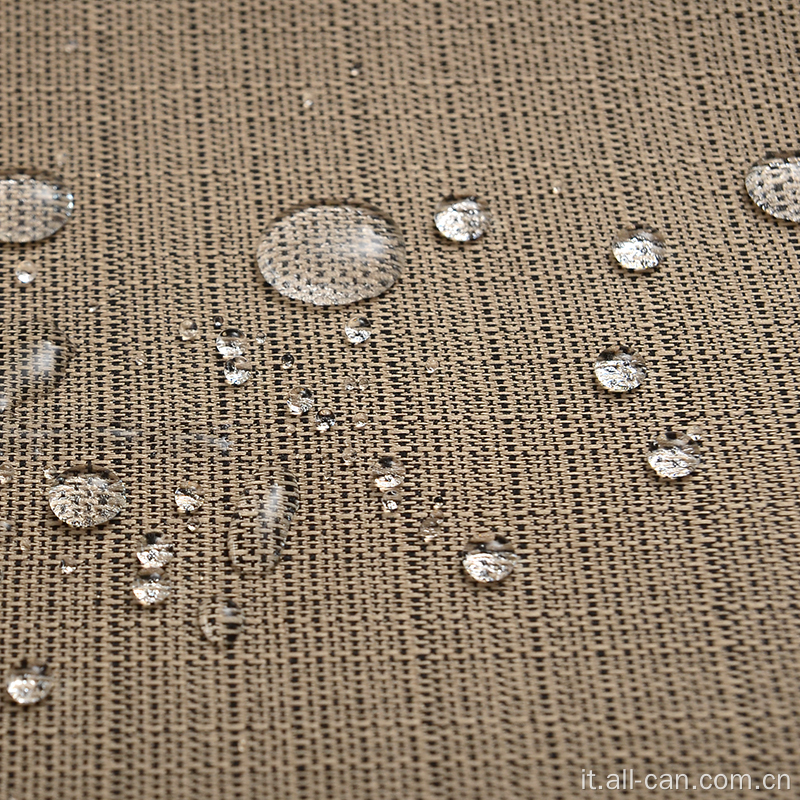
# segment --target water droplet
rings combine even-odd
[[[237,505],[235,518],[231,522],[228,535],[229,554],[235,567],[241,570],[271,570],[278,562],[288,534],[291,520],[298,508],[299,494],[296,479],[289,471],[281,470],[273,474],[257,476],[244,489]]]
[[[22,552],[26,552],[30,551],[32,544],[30,538],[26,536],[21,536],[18,540],[18,546]]]
[[[243,353],[241,342],[241,334],[239,330],[232,328],[228,328],[219,333],[216,339],[216,345],[217,349],[222,356],[227,359],[231,359],[237,356],[241,356]]]
[[[346,390],[351,391],[358,390],[363,391],[370,387],[366,377],[359,375],[353,375],[347,377],[345,380],[345,386]]]
[[[14,671],[7,677],[7,690],[12,699],[18,704],[27,705],[38,703],[47,697],[53,689],[53,681],[47,676],[45,667],[39,666],[31,666]]]
[[[140,563],[142,568],[148,570],[158,570],[164,568],[174,557],[174,548],[171,542],[158,539],[156,541],[145,546],[136,553],[137,558]]]
[[[290,369],[294,366],[295,360],[294,356],[288,353],[281,355],[281,360],[280,362],[282,369],[286,370]]]
[[[63,51],[69,54],[77,51],[78,47],[78,42],[75,40],[71,40],[63,45]]]
[[[57,517],[72,527],[92,527],[101,525],[115,517],[126,507],[127,503],[125,486],[112,470],[87,464],[74,465],[57,473],[53,479],[54,483],[47,491],[50,506]]]
[[[15,277],[20,284],[27,285],[32,283],[37,273],[36,265],[31,261],[27,260],[19,263],[15,269]]]
[[[655,231],[644,229],[622,229],[612,243],[611,251],[617,262],[624,268],[630,271],[642,271],[656,268],[662,262],[666,255],[666,245],[663,238]]]
[[[142,366],[146,363],[146,358],[145,354],[141,351],[135,351],[132,355],[132,359],[133,363],[137,366]]]
[[[348,447],[341,452],[341,456],[342,460],[345,465],[352,465],[356,461],[357,457],[357,453],[354,448]]]
[[[201,606],[198,616],[198,623],[205,638],[213,644],[232,644],[240,633],[244,626],[245,618],[241,608],[236,602],[228,598],[222,599],[216,598],[206,602]]]
[[[164,602],[169,596],[172,590],[171,586],[160,573],[154,572],[148,574],[139,576],[134,582],[132,589],[133,595],[140,604],[146,606],[153,606]]]
[[[215,331],[220,331],[224,324],[224,319],[221,315],[217,315],[213,317],[213,326]]]
[[[67,557],[60,560],[60,569],[63,574],[72,574],[77,570],[78,566],[78,562],[74,559]]]
[[[594,372],[599,383],[606,389],[613,392],[627,392],[640,386],[646,375],[646,371],[643,360],[624,345],[605,350],[594,364]]]
[[[562,193],[562,189],[560,185],[554,184],[551,188],[551,192],[554,196],[558,196]]]
[[[298,416],[307,412],[314,406],[314,400],[313,396],[309,390],[305,388],[293,388],[290,392],[286,402],[290,414]]]
[[[67,364],[74,354],[74,349],[65,337],[59,334],[41,332],[39,336],[33,334],[12,336],[2,341],[4,357],[0,364],[0,411],[4,410],[17,401],[26,400],[35,394],[51,388],[62,378]]]
[[[397,488],[404,482],[405,470],[397,457],[392,455],[384,455],[375,462],[372,467],[372,472],[374,476],[374,482],[377,488],[382,492]]]
[[[63,187],[58,180],[42,175],[38,176],[22,173],[1,173],[0,178],[0,241],[9,242],[31,242],[46,238],[58,231],[72,214],[74,207],[74,197],[71,191]]]
[[[345,338],[352,344],[356,345],[364,343],[370,338],[371,334],[370,323],[366,317],[359,315],[355,315],[349,319],[344,328]]]
[[[398,510],[400,504],[401,496],[399,492],[393,489],[389,489],[384,491],[381,497],[381,502],[384,513],[392,513]]]
[[[362,412],[358,412],[353,415],[353,422],[356,428],[362,428],[366,426],[368,422],[368,418],[366,413]]]
[[[179,335],[182,341],[194,341],[199,338],[200,334],[198,325],[196,321],[187,319],[180,322],[178,329]]]
[[[784,155],[768,159],[753,166],[747,174],[745,180],[746,189],[752,200],[768,214],[779,219],[800,222],[800,155]]]
[[[315,413],[315,424],[318,431],[323,432],[330,430],[336,424],[336,416],[329,408],[324,408]]]
[[[360,75],[362,66],[360,62],[357,62],[352,65],[349,71],[350,77],[356,77]]]
[[[309,108],[313,107],[314,103],[314,96],[312,92],[308,91],[304,91],[302,94],[302,104],[304,108]]]
[[[251,376],[251,366],[249,361],[241,355],[224,363],[224,374],[227,381],[231,384],[237,386],[241,385],[247,382]]]
[[[489,222],[488,216],[482,205],[473,197],[456,199],[449,199],[441,201],[437,206],[434,216],[434,220],[436,227],[442,236],[453,241],[464,242],[474,240],[483,235],[487,229]]]
[[[365,206],[348,206],[322,205],[306,207],[276,220],[263,237],[258,249],[258,263],[266,282],[285,296],[316,305],[342,305],[377,296],[388,290],[398,278],[405,264],[405,255],[403,243],[392,222],[377,211]]]
[[[440,367],[439,361],[435,358],[430,358],[426,361],[425,368],[427,374],[432,374]]]
[[[425,542],[431,542],[440,535],[443,522],[443,516],[441,512],[432,514],[420,522],[420,532],[423,536]]]
[[[503,552],[488,552],[479,550],[465,554],[462,561],[465,570],[472,579],[480,583],[492,583],[501,581],[512,573],[519,558],[514,553]]]
[[[697,438],[686,433],[668,431],[667,433],[658,437],[650,446],[651,451],[648,455],[648,461],[652,469],[661,477],[669,479],[675,479],[687,476],[695,471],[701,465],[701,458],[695,453]]]
[[[15,468],[10,462],[5,462],[0,465],[0,486],[5,486],[11,483],[15,476]]]
[[[175,501],[179,511],[183,513],[191,513],[196,511],[203,505],[203,499],[196,486],[191,484],[182,484],[175,489]]]
[[[258,334],[255,338],[255,342],[258,344],[262,345],[266,343],[267,339],[267,337],[262,333],[263,334]]]

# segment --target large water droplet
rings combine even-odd
[[[260,269],[267,283],[285,296],[316,305],[342,305],[377,296],[389,289],[398,278],[405,264],[405,255],[403,243],[392,222],[376,210],[365,206],[338,205],[318,205],[303,208],[276,220],[261,239],[257,256]]]
[[[252,366],[249,361],[242,356],[238,356],[225,362],[224,367],[224,374],[228,383],[237,386],[242,385],[250,379]]]
[[[655,231],[644,229],[622,229],[612,243],[611,251],[617,262],[624,268],[630,271],[643,271],[656,268],[662,262],[666,255],[666,245],[662,237]]]
[[[230,359],[243,354],[243,350],[241,342],[241,332],[233,328],[227,328],[219,333],[216,339],[216,347],[220,354],[226,359]]]
[[[244,625],[245,619],[242,610],[236,602],[229,598],[215,598],[205,602],[201,607],[198,616],[198,623],[205,638],[213,644],[232,644],[240,633]]]
[[[597,380],[606,389],[613,392],[626,392],[639,387],[646,375],[645,367],[641,358],[624,345],[607,349],[602,353],[594,365],[594,369]]]
[[[37,703],[44,699],[51,693],[53,686],[53,680],[46,675],[46,668],[39,666],[31,666],[11,672],[7,678],[7,692],[15,702],[22,705],[28,705]]]
[[[434,220],[436,227],[442,236],[453,241],[464,242],[477,239],[485,233],[489,223],[488,215],[481,204],[473,197],[443,200],[437,206],[434,216]]]
[[[297,482],[292,474],[283,469],[272,474],[257,476],[244,488],[228,533],[228,544],[231,560],[236,568],[242,570],[270,570],[277,564],[286,541],[291,520],[298,508],[299,496]]]
[[[290,392],[286,402],[290,414],[298,416],[307,412],[314,406],[314,399],[309,389],[303,388],[293,388]]]
[[[384,455],[375,462],[372,467],[372,471],[376,487],[382,492],[397,488],[404,482],[405,470],[397,457],[392,455]]]
[[[150,570],[156,570],[164,568],[174,557],[174,548],[171,542],[160,539],[155,539],[157,540],[145,546],[136,553],[138,559],[143,569]]]
[[[192,513],[198,510],[203,504],[203,499],[197,487],[192,484],[182,484],[175,489],[175,502],[180,512],[187,513]]]
[[[752,200],[764,211],[774,217],[800,223],[800,155],[786,155],[771,158],[754,165],[746,175],[745,186]]]
[[[31,261],[27,260],[19,263],[15,269],[15,277],[20,284],[27,285],[33,282],[37,273],[36,265]]]
[[[74,349],[62,334],[41,332],[38,336],[31,328],[37,327],[33,325],[28,328],[27,335],[3,336],[2,345],[4,356],[0,363],[0,412],[16,402],[27,400],[32,396],[50,388],[62,378],[67,364],[74,353]]]
[[[53,483],[47,492],[50,506],[57,517],[72,527],[94,527],[102,524],[117,516],[127,505],[125,486],[111,469],[94,467],[91,463],[74,465],[57,473],[53,479]]]
[[[697,438],[687,433],[668,431],[663,435],[659,436],[650,446],[651,451],[648,455],[648,462],[653,470],[661,477],[671,480],[687,476],[695,471],[701,465],[701,459],[696,453]]]
[[[503,580],[513,572],[519,558],[512,550],[506,539],[500,538],[490,541],[474,541],[469,544],[463,556],[462,561],[465,570],[472,579],[480,583],[494,583]]]
[[[168,598],[172,591],[171,585],[165,580],[164,576],[157,572],[153,572],[148,574],[140,576],[135,580],[132,588],[132,592],[137,601],[142,605],[147,606],[154,606],[162,603]]]
[[[60,229],[71,215],[74,208],[74,197],[71,190],[64,188],[58,180],[42,175],[36,176],[23,173],[1,173],[0,178],[0,242],[30,242],[47,238]]]
[[[371,337],[371,330],[369,320],[365,317],[361,315],[355,315],[349,319],[344,328],[345,338],[352,344],[357,345],[365,342]]]

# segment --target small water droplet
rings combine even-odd
[[[405,255],[403,243],[392,222],[376,210],[365,206],[318,205],[303,208],[276,220],[263,236],[258,249],[258,264],[266,282],[285,296],[316,305],[342,305],[377,296],[388,290],[398,278],[405,264]]]
[[[291,521],[299,506],[299,494],[296,480],[292,474],[284,469],[274,473],[257,476],[245,486],[236,508],[236,514],[231,523],[228,534],[228,547],[233,566],[243,571],[252,569],[271,570],[278,562],[288,534]]]
[[[5,486],[9,484],[13,481],[16,472],[14,466],[9,462],[0,463],[0,486]]]
[[[381,502],[384,513],[392,513],[397,511],[400,505],[401,495],[397,490],[390,489],[383,491],[381,497]]]
[[[425,542],[429,542],[432,541],[440,535],[443,522],[443,518],[440,512],[439,514],[432,514],[421,521],[420,526],[420,532],[423,536]]]
[[[200,335],[199,326],[195,320],[188,319],[180,322],[178,329],[179,336],[182,341],[194,341],[198,339]]]
[[[241,341],[241,332],[233,328],[228,328],[219,333],[216,339],[216,345],[217,349],[222,356],[227,359],[232,359],[237,356],[241,356],[243,352]]]
[[[7,692],[15,702],[22,705],[28,705],[40,702],[50,694],[53,688],[53,680],[46,675],[46,668],[42,666],[30,666],[11,672],[7,678]]]
[[[629,391],[639,387],[646,377],[646,371],[643,360],[628,348],[623,345],[605,350],[594,364],[594,372],[599,383],[607,390],[619,393]]]
[[[224,319],[221,315],[217,315],[213,317],[213,327],[215,331],[221,330],[224,324]]]
[[[156,541],[148,545],[137,551],[136,556],[143,569],[150,570],[159,570],[166,566],[174,557],[174,548],[172,543],[158,538]]]
[[[133,363],[137,366],[142,366],[146,363],[146,358],[145,354],[141,351],[135,351],[132,355],[132,359]]]
[[[259,334],[254,339],[256,343],[262,345],[266,343],[267,339],[267,337],[263,334]]]
[[[147,606],[154,606],[162,603],[168,598],[173,588],[159,572],[153,572],[137,577],[135,580],[132,588],[132,592],[137,601],[142,605]]]
[[[198,616],[198,623],[205,638],[213,644],[232,644],[244,628],[245,618],[241,608],[236,602],[229,598],[215,598],[206,602],[201,606]]]
[[[36,276],[37,272],[36,265],[31,261],[27,260],[19,263],[15,269],[15,276],[18,282],[23,285],[31,284]]]
[[[365,427],[368,422],[368,418],[366,413],[362,412],[358,412],[353,415],[353,422],[355,427],[360,429]]]
[[[701,465],[701,459],[695,452],[698,438],[688,434],[674,431],[667,431],[651,443],[648,458],[648,462],[653,470],[661,477],[672,480],[690,475]]]
[[[558,196],[562,193],[562,189],[560,185],[556,184],[554,184],[551,188],[551,192],[554,196]]]
[[[305,388],[293,388],[290,392],[286,402],[290,414],[298,416],[307,412],[314,406],[314,400],[313,396],[309,390]]]
[[[745,178],[746,189],[753,202],[768,214],[776,218],[800,223],[800,155],[783,155],[767,159],[751,167]]]
[[[31,550],[32,544],[30,537],[26,536],[21,536],[18,540],[18,546],[22,552],[27,552]]]
[[[315,424],[318,431],[323,432],[330,430],[336,423],[336,416],[329,408],[324,408],[315,413]]]
[[[397,488],[403,483],[405,475],[405,469],[402,465],[397,457],[392,455],[384,455],[377,459],[372,468],[375,486],[382,492]]]
[[[360,75],[362,67],[362,65],[360,62],[356,62],[350,67],[349,73],[351,77],[356,77]]]
[[[354,391],[356,390],[363,391],[369,388],[369,384],[366,378],[361,375],[351,375],[346,378],[344,383],[346,391]]]
[[[23,173],[0,173],[0,241],[21,243],[36,241],[49,237],[60,229],[71,215],[74,208],[74,196],[71,190],[64,188],[59,180],[42,175],[36,176]]]
[[[53,479],[53,484],[47,491],[50,506],[56,516],[71,527],[92,527],[101,525],[117,516],[127,506],[126,489],[113,470],[86,463],[72,466],[57,473]]]
[[[60,560],[60,569],[63,574],[72,574],[77,570],[78,566],[78,562],[74,559],[67,557]]]
[[[432,374],[436,372],[440,365],[438,359],[434,358],[430,358],[426,361],[425,368],[427,374]]]
[[[294,356],[288,353],[286,353],[281,356],[281,360],[280,362],[282,369],[286,370],[290,369],[294,366],[295,360]]]
[[[361,315],[354,315],[349,319],[344,328],[345,338],[352,344],[356,345],[364,343],[370,338],[371,334],[370,324],[367,318]]]
[[[63,52],[70,54],[77,51],[79,45],[76,40],[70,40],[63,45]]]
[[[463,555],[462,562],[465,570],[472,579],[480,583],[494,583],[503,580],[512,573],[519,559],[506,539],[481,537],[469,543],[466,551]]]
[[[357,453],[355,449],[350,447],[344,449],[341,453],[341,457],[344,464],[349,466],[356,462],[357,457]]]
[[[666,255],[666,245],[663,238],[657,232],[646,229],[624,229],[618,233],[612,244],[611,249],[612,255],[621,266],[630,271],[642,271],[654,269],[662,262]]]
[[[313,107],[314,103],[314,95],[310,91],[306,91],[302,93],[302,104],[304,108],[309,108]]]
[[[179,511],[183,513],[192,513],[198,510],[203,504],[203,499],[197,487],[192,484],[181,484],[175,490],[175,501]]]
[[[441,201],[437,206],[434,216],[435,225],[440,234],[449,240],[463,242],[475,240],[486,232],[489,222],[488,214],[475,197],[449,199]]]
[[[237,386],[244,384],[250,379],[252,368],[249,361],[241,355],[224,363],[224,374],[227,381],[231,384]]]

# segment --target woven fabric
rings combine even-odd
[[[800,117],[800,17],[795,2],[601,0],[597,2],[147,0],[5,1],[1,16],[0,160],[5,169],[48,169],[75,191],[75,214],[54,237],[29,245],[0,244],[0,319],[6,349],[35,325],[55,326],[77,349],[59,385],[13,404],[0,418],[0,448],[16,475],[0,492],[0,671],[46,662],[55,688],[46,701],[26,707],[0,701],[0,799],[5,800],[233,800],[552,800],[582,796],[586,772],[653,774],[787,774],[800,786],[798,362],[799,229],[759,212],[744,192],[744,174],[767,153],[796,149]],[[406,244],[406,267],[389,292],[354,306],[314,307],[282,297],[264,283],[256,263],[257,244],[271,219],[303,203],[348,199],[369,204],[394,220]],[[227,555],[228,526],[247,481],[281,468],[295,475],[301,500],[276,570],[236,572]],[[89,460],[110,464],[128,488],[128,508],[101,528],[70,530],[48,509],[45,468]],[[646,444],[666,428],[701,427],[703,466],[689,478],[667,484],[648,469]],[[172,594],[161,607],[139,608],[132,595],[137,544],[154,533],[173,538]],[[509,537],[521,558],[517,572],[496,587],[471,584],[458,557],[468,539],[493,534]],[[431,221],[438,201],[449,195],[477,195],[492,214],[488,234],[466,246],[442,240]],[[619,228],[648,225],[664,234],[669,256],[652,274],[627,274],[610,262],[609,246]],[[641,390],[618,397],[596,387],[591,364],[604,349],[623,344],[643,356],[649,372]],[[216,315],[239,328],[255,375],[240,388],[226,384],[214,343]],[[218,596],[235,598],[247,620],[235,641],[211,644],[197,622],[206,601]],[[370,476],[370,461],[390,452],[407,468],[399,512],[384,515]],[[311,415],[287,416],[284,399],[298,385],[338,415],[334,429],[318,433]],[[173,501],[175,487],[189,480],[206,499],[190,528]],[[347,343],[342,327],[355,311],[369,316],[374,335],[359,347]],[[429,543],[419,530],[438,496],[444,499],[442,532]],[[23,258],[36,261],[37,278],[25,287],[12,274]],[[181,342],[177,326],[195,318],[201,337]],[[625,794],[652,798],[642,783]]]

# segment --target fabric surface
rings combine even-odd
[[[744,791],[737,796],[790,797],[800,783],[798,628],[798,227],[766,217],[746,197],[743,175],[765,153],[796,149],[800,116],[800,18],[794,2],[490,2],[375,2],[4,1],[1,14],[0,160],[4,169],[49,169],[75,190],[75,214],[53,238],[27,245],[0,245],[0,321],[6,350],[36,325],[55,326],[77,349],[59,385],[8,408],[0,421],[2,456],[16,472],[0,493],[0,671],[45,662],[56,686],[48,700],[26,707],[0,701],[0,798],[4,800],[281,798],[295,800],[552,800],[582,796],[582,772],[652,774],[789,774],[792,791]],[[406,267],[389,292],[354,306],[318,308],[282,297],[264,283],[256,263],[257,244],[271,219],[302,203],[350,199],[370,204],[394,220],[406,243]],[[236,572],[228,558],[227,531],[243,488],[254,475],[280,468],[295,474],[300,498],[282,560],[273,572]],[[89,459],[110,464],[128,488],[128,508],[101,528],[70,530],[49,511],[44,469]],[[140,608],[131,594],[138,542],[155,533],[173,538],[172,594],[161,607]],[[702,469],[677,483],[659,480],[646,463],[647,443],[666,429],[702,428]],[[497,586],[478,586],[465,577],[459,555],[470,538],[507,535],[521,559],[517,572]],[[609,243],[625,225],[652,225],[667,239],[668,259],[652,274],[626,274],[610,262]],[[476,194],[492,213],[484,238],[462,246],[439,238],[431,218],[440,198]],[[647,361],[647,379],[639,391],[617,397],[597,388],[591,366],[599,352],[623,343]],[[216,314],[241,329],[255,376],[241,387],[227,385],[214,344]],[[203,638],[197,615],[214,596],[235,598],[247,619],[236,641],[214,645]],[[385,515],[371,482],[370,462],[389,452],[407,467],[399,512]],[[289,417],[283,400],[298,385],[338,415],[334,429],[318,433],[311,415]],[[172,495],[184,480],[197,483],[205,500],[190,529]],[[374,335],[357,348],[345,341],[342,326],[356,312],[368,315]],[[427,543],[419,527],[443,497],[442,532]],[[28,257],[39,269],[30,286],[16,282],[13,267]],[[177,326],[195,318],[201,338],[181,342]],[[657,795],[640,784],[625,793],[633,799]]]

